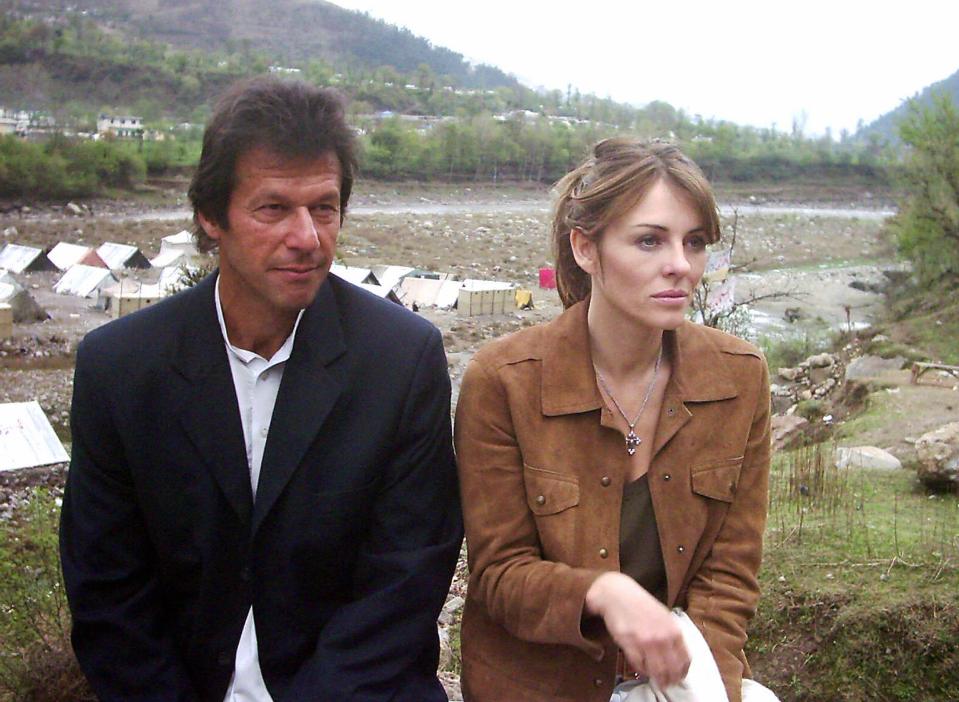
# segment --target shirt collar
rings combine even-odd
[[[300,310],[296,318],[293,329],[282,345],[270,359],[264,359],[254,352],[237,347],[232,344],[229,338],[223,314],[219,290],[220,279],[218,275],[215,284],[215,293],[214,297],[217,316],[223,338],[229,352],[246,366],[257,358],[267,363],[268,368],[288,360],[291,354],[297,330],[304,311]]]

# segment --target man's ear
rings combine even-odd
[[[198,211],[197,216],[200,225],[209,237],[214,240],[219,241],[222,235],[222,229],[214,222],[206,217],[202,212]]]
[[[583,271],[591,275],[596,275],[599,271],[599,257],[598,246],[595,240],[587,235],[580,227],[574,227],[570,233],[570,243],[573,255],[576,262]]]

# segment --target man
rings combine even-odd
[[[219,271],[184,293],[90,333],[78,348],[72,416],[73,448],[62,513],[60,554],[73,618],[73,645],[82,668],[101,700],[322,701],[447,700],[436,676],[438,645],[435,621],[449,587],[462,536],[450,431],[450,386],[441,338],[435,327],[408,311],[328,275],[354,178],[353,138],[336,95],[303,83],[260,79],[236,87],[221,100],[205,132],[202,155],[190,189],[199,248],[219,247]]]

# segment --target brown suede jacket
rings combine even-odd
[[[622,437],[597,388],[589,347],[585,303],[578,303],[548,324],[527,329],[491,343],[477,353],[464,375],[456,413],[455,434],[471,575],[462,626],[463,689],[466,702],[607,702],[614,686],[617,648],[598,619],[584,616],[585,593],[601,572],[619,569],[619,525],[627,459]],[[655,435],[649,483],[667,573],[669,606],[683,607],[703,632],[719,667],[731,702],[740,701],[741,678],[750,672],[742,649],[759,594],[757,579],[767,507],[770,402],[767,367],[758,349],[732,336],[688,322],[663,337],[673,365]]]

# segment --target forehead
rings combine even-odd
[[[679,185],[666,178],[659,178],[653,181],[640,197],[628,205],[617,219],[633,219],[647,217],[661,218],[666,217],[680,218],[701,221],[702,216],[699,204],[691,194]]]
[[[236,162],[235,171],[235,185],[237,189],[255,189],[260,186],[274,186],[282,183],[301,184],[326,183],[332,184],[339,188],[342,178],[342,169],[335,152],[327,152],[315,157],[300,157],[283,155],[261,147],[256,147],[240,155]]]

